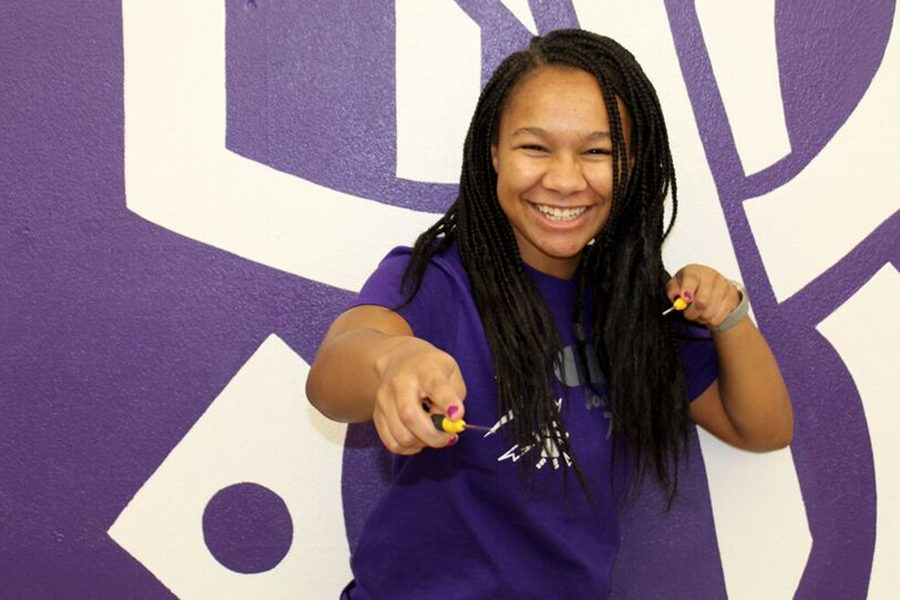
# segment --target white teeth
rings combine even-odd
[[[570,209],[563,209],[552,207],[545,205],[536,205],[539,211],[546,216],[552,221],[564,221],[571,220],[581,215],[587,210],[587,207],[582,207]]]

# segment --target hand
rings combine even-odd
[[[725,277],[710,267],[694,264],[690,264],[679,270],[667,284],[666,293],[671,302],[680,297],[690,304],[683,312],[685,318],[711,328],[715,327],[722,323],[737,306],[740,300],[739,293]]]
[[[376,393],[373,416],[376,429],[385,447],[394,454],[407,455],[418,453],[425,447],[440,448],[455,444],[458,439],[457,435],[438,431],[430,418],[430,414],[445,414],[453,420],[462,419],[464,412],[464,401],[466,389],[460,370],[455,360],[448,354],[439,350],[424,340],[409,336],[405,342],[396,346],[386,355],[376,361],[376,367],[380,380]]]

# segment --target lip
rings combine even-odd
[[[538,222],[542,227],[553,230],[567,230],[579,228],[587,221],[591,218],[593,210],[597,207],[594,205],[589,205],[583,213],[574,219],[566,221],[552,221],[538,209],[538,203],[526,201],[534,215],[536,215]],[[566,209],[581,208],[578,206],[568,206],[564,207],[547,204],[542,204],[546,206],[551,206],[555,208]]]

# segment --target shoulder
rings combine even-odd
[[[398,313],[406,320],[417,337],[428,339],[443,335],[444,330],[455,328],[456,313],[464,302],[469,289],[465,271],[454,243],[446,250],[431,257],[422,274],[420,285],[416,291],[416,280],[403,281],[412,257],[412,249],[406,246],[396,247],[388,253],[365,283],[359,295],[351,306],[374,305],[386,307]]]
[[[465,270],[455,244],[453,244],[446,250],[432,255],[423,271],[421,285],[422,289],[441,291],[449,291],[453,289],[464,289],[468,287]],[[398,246],[391,250],[380,262],[378,266],[365,283],[360,293],[361,298],[376,292],[383,293],[387,287],[393,292],[407,293],[407,288],[400,289],[413,256],[413,249],[407,246]]]

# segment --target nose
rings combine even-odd
[[[580,163],[576,157],[565,155],[557,155],[551,159],[542,181],[544,187],[557,192],[563,195],[567,195],[582,191],[588,186]]]

